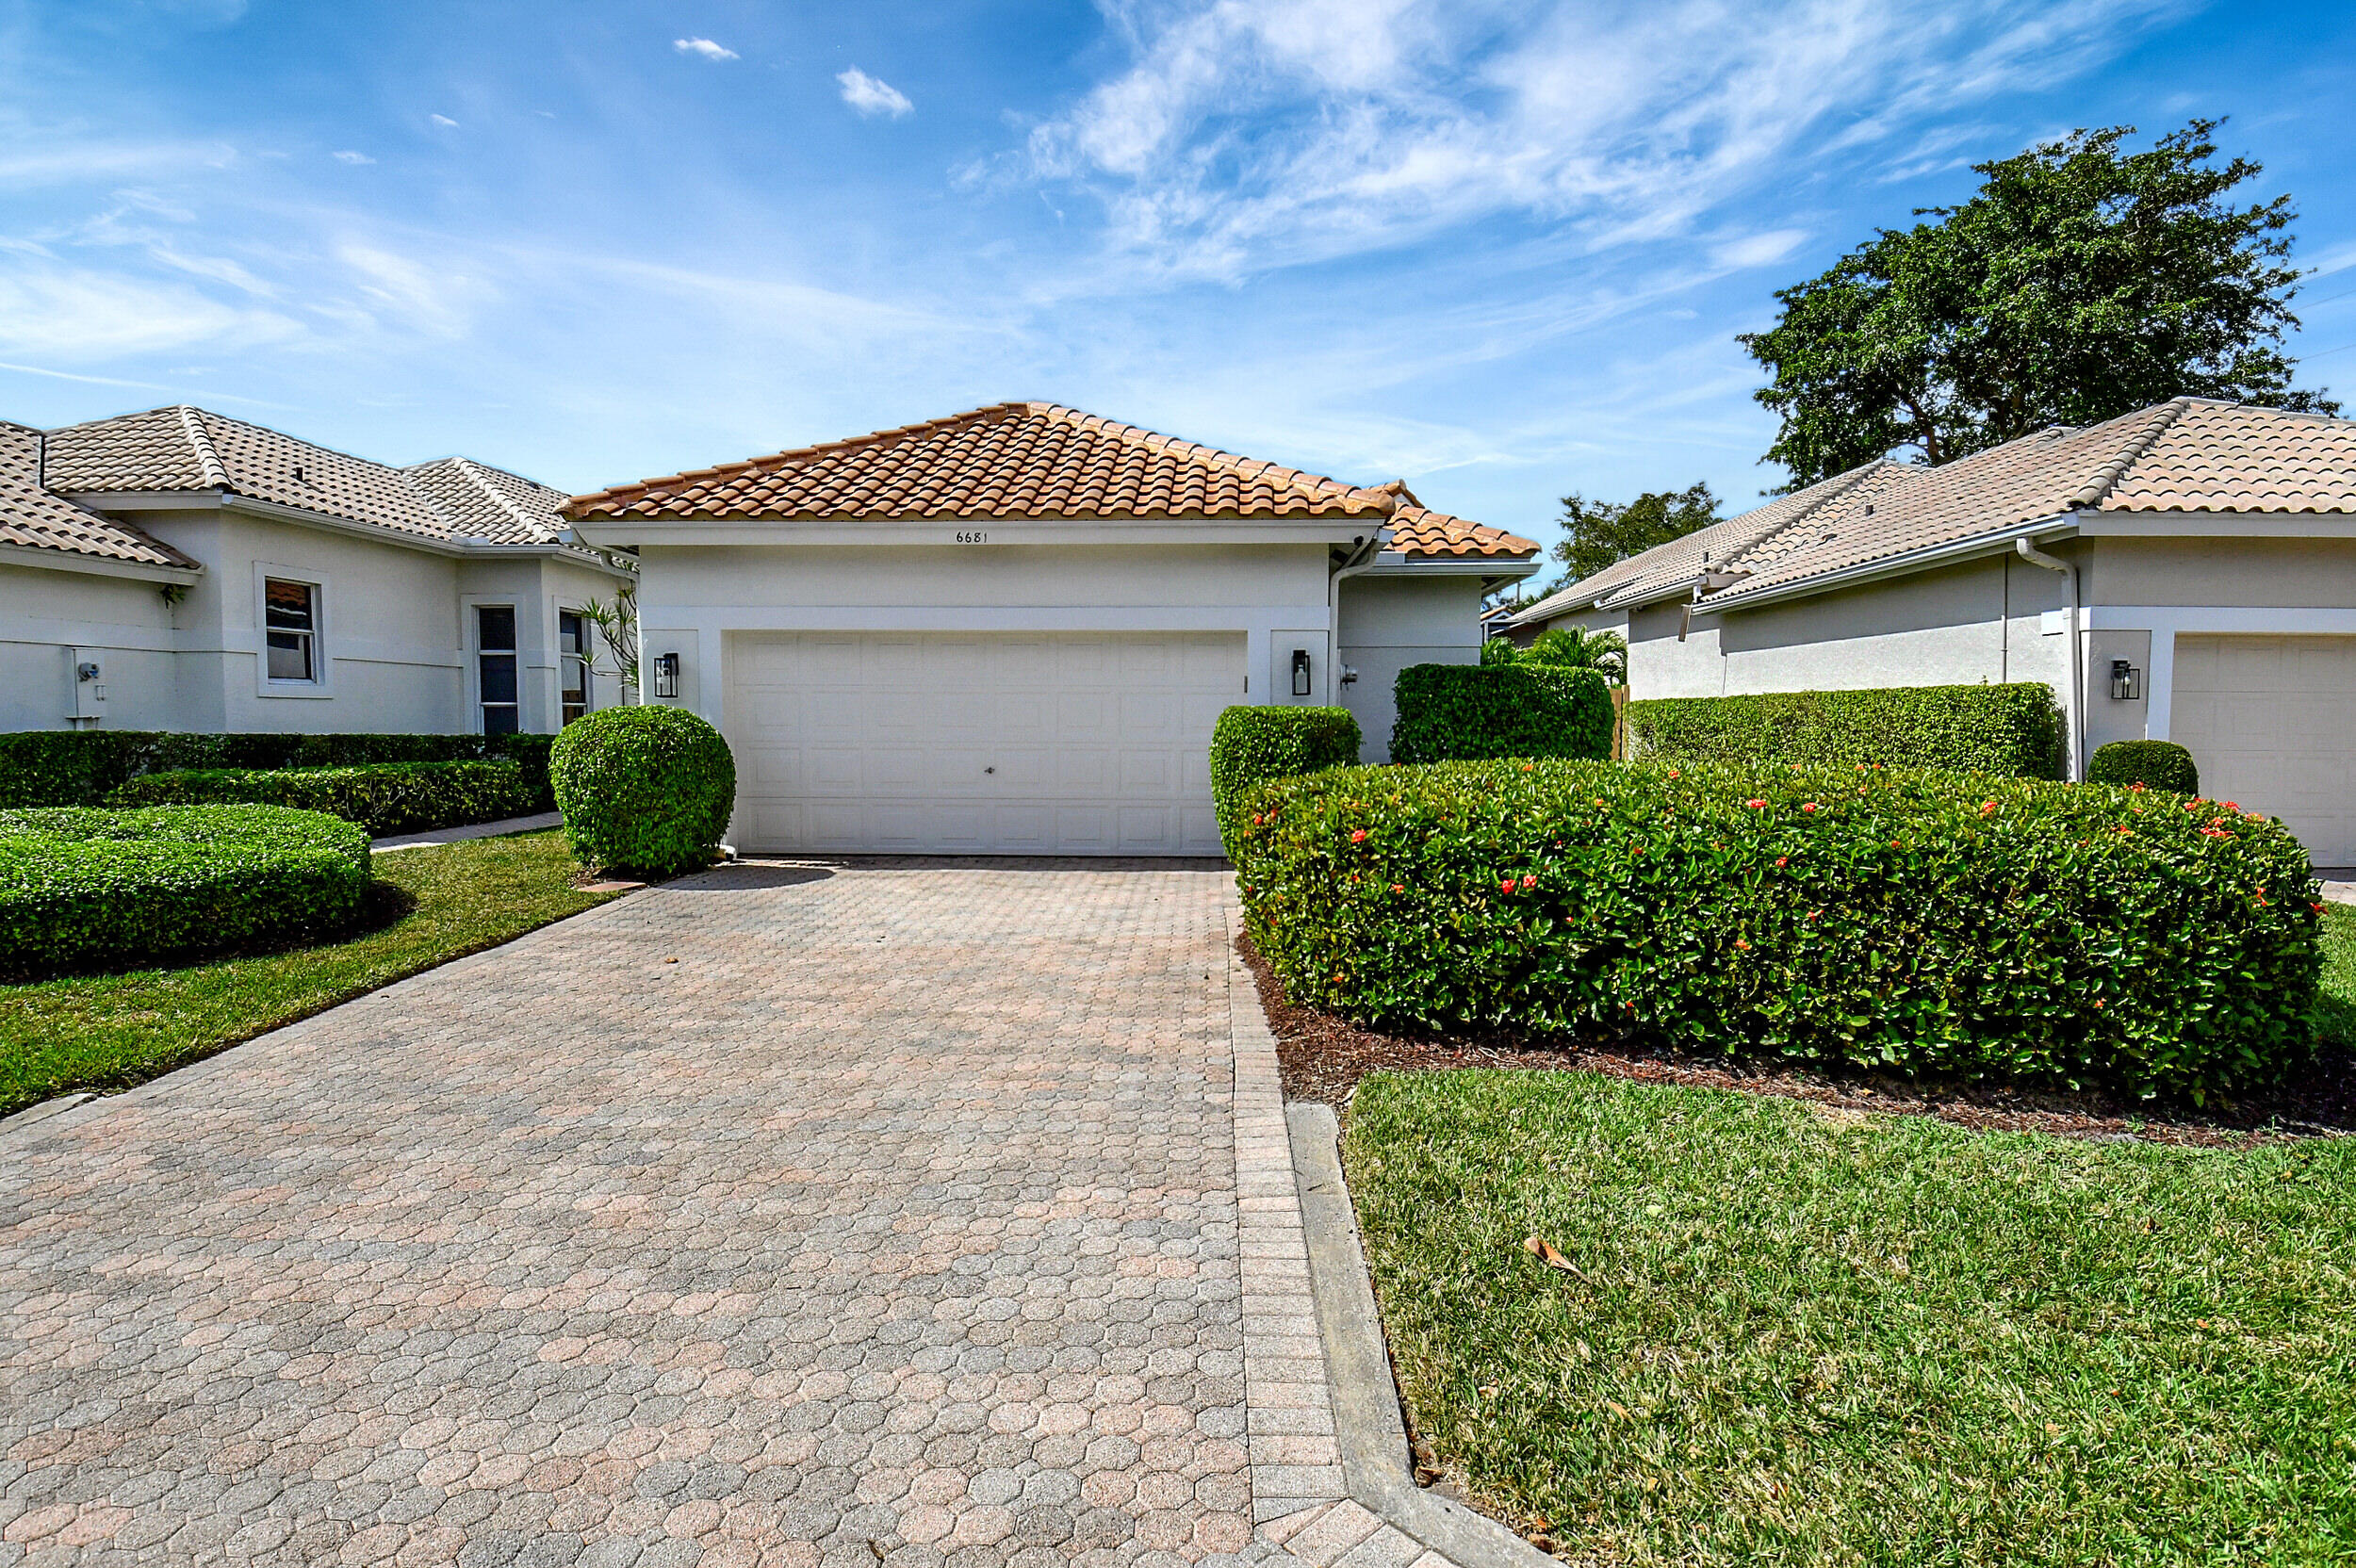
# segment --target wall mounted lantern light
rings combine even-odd
[[[2137,700],[2141,694],[2141,671],[2125,660],[2114,660],[2111,664],[2110,695],[2115,700],[2131,701]]]
[[[1292,694],[1298,698],[1312,695],[1312,670],[1310,654],[1307,649],[1295,648],[1291,656],[1291,678]]]
[[[657,698],[676,699],[679,695],[679,656],[677,652],[666,652],[657,656],[654,662],[653,694]]]

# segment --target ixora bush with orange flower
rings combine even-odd
[[[1295,1002],[1379,1026],[1482,1026],[1634,1034],[1699,1052],[1992,1080],[2091,1086],[2200,1101],[2274,1081],[2310,1050],[2319,963],[2317,906],[2304,851],[2282,826],[2222,803],[2136,790],[1858,766],[1750,770],[1505,760],[1332,772],[1270,784],[1253,797],[1234,845],[1249,933]]]

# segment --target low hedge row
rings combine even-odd
[[[2274,1080],[2308,1049],[2318,973],[2318,912],[2302,846],[2281,825],[2219,805],[2102,787],[1867,768],[1737,770],[1513,761],[1327,773],[1263,786],[1238,833],[1238,878],[1251,935],[1296,1002],[1378,1025],[1625,1031],[1702,1052],[2035,1083],[2097,1084],[2198,1100]]]
[[[1404,764],[1508,757],[1604,759],[1611,755],[1614,717],[1610,687],[1598,671],[1518,662],[1510,664],[1421,664],[1403,669],[1395,683],[1396,718],[1391,743],[1392,761]]]
[[[328,768],[406,762],[507,760],[520,769],[532,794],[529,811],[553,808],[547,765],[552,735],[401,734],[220,734],[102,730],[0,732],[0,808],[101,805],[129,779],[151,773],[198,770]]]
[[[124,811],[72,808],[0,811],[0,973],[22,976],[97,967],[124,968],[165,957],[321,935],[352,922],[370,881],[368,833],[332,815],[270,807],[162,807]]]
[[[1632,755],[1677,764],[1832,763],[1939,768],[2011,776],[2060,779],[2066,768],[2068,732],[2051,688],[2040,681],[1994,684],[1758,694],[1721,697],[1644,699],[1627,703],[1626,715]]]
[[[1241,803],[1254,787],[1268,780],[1358,763],[1363,736],[1358,722],[1346,707],[1238,706],[1224,710],[1216,723],[1210,746],[1209,770],[1215,810],[1222,843],[1233,849],[1233,827],[1240,816]]]
[[[551,752],[551,771],[569,845],[584,867],[657,878],[706,868],[712,865],[733,812],[736,772],[728,742],[712,725],[682,708],[641,706],[601,710],[565,727]]]
[[[2184,746],[2170,742],[2143,740],[2109,743],[2097,748],[2088,761],[2086,776],[2089,782],[2123,785],[2141,784],[2147,788],[2194,795],[2200,791],[2198,769],[2191,753]]]
[[[106,804],[118,808],[172,805],[265,804],[329,813],[364,826],[372,837],[407,833],[529,814],[537,807],[536,792],[514,761],[473,761],[388,763],[337,768],[179,770],[138,776],[112,792]]]

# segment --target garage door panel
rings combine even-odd
[[[1045,748],[1023,749],[1012,747],[991,748],[989,755],[996,760],[987,766],[995,766],[993,792],[1001,798],[1047,797],[1058,792],[1054,753]]]
[[[990,850],[995,853],[1026,854],[1054,854],[1053,809],[1043,806],[1001,806],[996,808]]]
[[[1244,644],[1241,634],[811,633],[732,634],[728,643],[727,726],[744,765],[740,780],[739,829],[744,849],[844,853],[1218,854],[1209,799],[1207,744],[1219,712],[1241,695]]]
[[[1124,795],[1141,793],[1167,795],[1174,792],[1176,782],[1174,760],[1168,751],[1157,749],[1145,750],[1125,749],[1121,753],[1120,788]]]
[[[1051,757],[1048,793],[1065,797],[1110,796],[1119,789],[1111,749],[1103,746],[1088,745],[1055,752]]]
[[[835,746],[814,746],[804,749],[805,789],[814,795],[857,797],[863,785],[863,753],[857,749]]]
[[[2284,820],[2318,865],[2356,865],[2356,636],[2204,635],[2178,635],[2169,734],[2194,753],[2204,792]]]
[[[754,792],[790,794],[801,792],[803,773],[799,750],[777,748],[753,748],[740,759],[740,772],[760,789]]]

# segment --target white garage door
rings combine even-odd
[[[876,854],[1219,855],[1206,750],[1219,711],[1244,699],[1245,643],[1239,634],[970,634],[870,633],[734,634],[728,639],[724,725],[739,765],[738,846],[751,851]]]
[[[2356,636],[2177,636],[2169,736],[2193,753],[2205,794],[2284,819],[2318,866],[2356,866]]]

